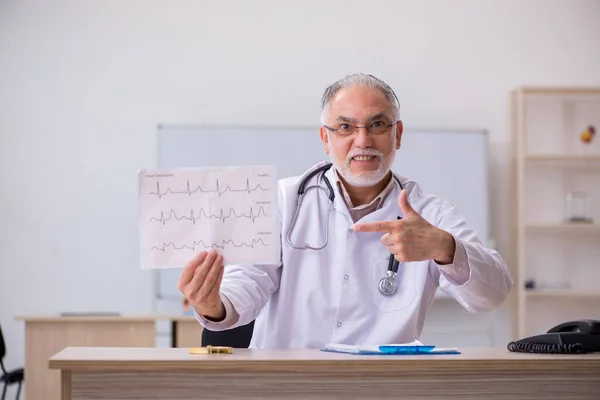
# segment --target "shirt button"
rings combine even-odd
[[[340,322],[338,322],[337,325],[337,327],[341,327],[342,323]]]
[[[344,280],[348,280],[349,278],[348,274],[347,276],[346,274],[344,277]]]

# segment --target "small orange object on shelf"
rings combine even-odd
[[[591,125],[586,129],[586,130],[582,132],[580,137],[583,143],[590,143],[595,135],[596,131],[595,127]]]

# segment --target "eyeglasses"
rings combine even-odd
[[[332,127],[326,125],[322,125],[328,130],[332,131],[341,136],[349,136],[356,132],[360,128],[365,128],[367,132],[376,135],[384,134],[388,131],[390,127],[394,126],[398,121],[388,124],[383,121],[376,121],[368,125],[359,126],[346,123],[341,123],[336,125]]]

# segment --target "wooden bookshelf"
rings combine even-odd
[[[512,92],[510,108],[513,136],[511,154],[511,253],[510,260],[515,280],[513,295],[514,339],[544,333],[557,323],[583,318],[600,319],[600,88],[548,87],[523,87]],[[574,192],[585,193],[583,213],[589,220],[582,222],[570,222],[567,195]],[[581,135],[591,126],[596,129],[591,141],[584,142]]]

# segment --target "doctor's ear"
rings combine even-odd
[[[399,120],[396,125],[396,141],[395,146],[396,144],[396,149],[400,149],[403,130],[403,125],[401,120]]]
[[[326,128],[322,127],[320,129],[320,137],[323,143],[324,147],[324,152],[327,154],[329,154],[329,148],[328,137]]]

